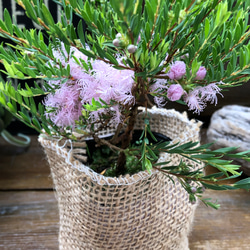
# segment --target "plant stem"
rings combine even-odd
[[[136,120],[136,119],[138,112],[138,106],[136,105],[133,107],[132,108],[130,114],[130,118],[129,118],[127,127],[126,127],[125,131],[121,136],[120,141],[121,139],[121,149],[125,149],[129,146],[133,136],[134,127]],[[117,162],[117,175],[124,174],[126,171],[125,164],[126,166],[126,156],[124,152],[125,151],[120,151]]]

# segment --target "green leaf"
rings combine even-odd
[[[152,151],[150,147],[146,147],[146,150],[147,148],[149,155],[154,159],[152,160],[157,160],[158,158],[154,152]],[[152,166],[151,167],[152,169]]]
[[[218,149],[217,149],[211,152],[213,152],[219,154],[223,154],[237,150],[238,147],[226,147]]]
[[[115,65],[118,65],[118,61],[116,59],[112,54],[107,52],[106,54],[105,52],[105,57],[112,63]]]
[[[55,23],[53,18],[50,12],[44,3],[43,5],[42,3],[42,15],[43,13],[45,23],[48,25],[54,26]]]
[[[12,104],[11,102],[8,102],[7,105],[9,108],[11,112],[16,113],[16,109]]]
[[[94,53],[89,50],[82,48],[81,47],[80,51],[87,56],[91,58],[95,58],[94,59],[97,57],[93,54]]]
[[[105,52],[99,45],[100,44],[95,43],[95,45],[94,45],[96,49],[98,54],[99,54],[100,57],[104,59],[106,57]]]
[[[241,180],[235,183],[234,182],[234,187],[236,188],[245,189],[249,190],[250,188],[250,177],[247,178],[242,180]]]
[[[32,117],[32,123],[39,129],[37,130],[41,130],[41,126],[38,120],[36,120],[38,119],[34,117],[33,119]]]
[[[145,12],[147,16],[146,15],[146,19],[150,24],[152,26],[154,22],[154,11],[151,4],[149,0],[147,0],[145,6]]]
[[[216,191],[221,190],[233,190],[237,188],[227,185],[210,184],[203,182],[200,183],[205,187],[205,188],[213,190],[218,190]]]
[[[215,209],[219,209],[220,208],[220,204],[219,204],[212,202],[211,203],[211,198],[204,198],[206,199],[201,199],[202,202],[207,206],[209,206]]]
[[[243,69],[246,64],[245,57],[245,53],[243,49],[243,48],[240,49],[239,62],[241,70],[242,69],[242,67]]]
[[[152,168],[152,164],[150,160],[147,158],[145,158],[144,163],[145,169],[149,172],[151,172]]]
[[[202,179],[206,179],[217,178],[221,177],[225,174],[221,172],[217,172],[219,173],[216,173],[204,176],[203,178],[202,176]]]
[[[229,52],[230,46],[230,39],[229,41],[228,36],[225,41],[224,47],[225,51],[225,55],[226,54]]]
[[[206,18],[205,21],[205,30],[204,28],[205,40],[208,36],[210,31],[210,23],[208,18]]]
[[[7,28],[10,34],[13,34],[12,20],[10,15],[7,9],[5,7],[4,12],[4,21]]]
[[[236,25],[234,36],[234,40],[236,44],[239,40],[240,40],[241,36],[242,33],[241,28],[239,24],[236,24]]]
[[[85,0],[84,9],[90,20],[91,22],[95,21],[93,19],[93,16],[90,4],[88,0],[86,2]]]
[[[23,2],[25,6],[27,16],[31,18],[37,22],[38,24],[37,16],[31,3],[29,0],[25,0],[27,1],[23,1]]]
[[[195,34],[194,43],[194,47],[196,51],[199,49],[199,38],[197,34]]]
[[[149,24],[148,21],[145,25],[145,29],[144,32],[146,40],[147,43],[151,38],[151,29]]]

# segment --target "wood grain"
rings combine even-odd
[[[250,249],[250,235],[249,231],[250,227],[250,193],[244,190],[226,191],[219,191],[219,192],[208,190],[204,197],[209,197],[214,199],[212,200],[217,200],[221,207],[220,209],[216,210],[209,208],[202,204],[200,204],[196,212],[193,230],[190,236],[190,249],[199,250],[225,250],[229,249],[236,250],[245,250]]]
[[[45,191],[19,191],[17,192],[0,192],[0,249],[12,250],[21,249],[30,249],[34,250],[45,249],[58,249],[57,237],[58,233],[58,223],[59,219],[58,216],[57,203],[53,192]]]

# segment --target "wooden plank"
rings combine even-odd
[[[45,191],[31,192],[33,191],[23,192],[0,192],[0,249],[12,250],[23,249],[37,250],[42,249],[58,249],[58,243],[57,241],[59,224],[58,223],[58,216],[57,203],[53,192]]]
[[[209,208],[202,204],[200,204],[196,212],[193,230],[190,236],[190,250],[216,249],[225,250],[231,249],[235,250],[250,249],[249,243],[250,239],[249,229],[250,225],[250,193],[244,190],[224,191],[217,191],[208,190],[204,197],[210,197],[214,200],[218,200],[218,203],[221,204],[221,209],[216,210]]]
[[[34,136],[30,136],[31,140],[31,145],[25,151],[23,148],[19,148],[9,144],[0,137],[0,190],[19,189],[50,189],[53,187],[52,180],[50,177],[50,173],[49,166],[42,148],[37,140],[37,136],[33,135]]]

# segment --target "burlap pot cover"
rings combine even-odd
[[[111,249],[123,250],[128,249],[154,250],[165,249],[183,250],[188,249],[188,234],[191,228],[194,214],[197,204],[190,204],[188,195],[177,180],[175,184],[165,175],[155,170],[150,173],[145,171],[134,175],[116,178],[105,177],[94,172],[74,157],[79,154],[79,147],[75,148],[71,142],[67,141],[62,145],[60,141],[40,135],[39,140],[45,150],[50,166],[58,201],[60,221],[59,238],[59,248],[67,250],[74,249],[98,250]],[[199,129],[200,123],[188,120],[185,114],[178,113],[173,110],[164,110],[155,108],[150,111],[151,130],[161,133],[173,139],[173,144],[177,141],[185,142],[199,140]],[[140,114],[136,129],[142,129],[144,125],[144,115]],[[180,160],[179,156],[171,155],[171,164],[178,164]],[[160,161],[170,160],[169,155],[165,154],[160,157]],[[192,162],[195,169],[201,166]]]

